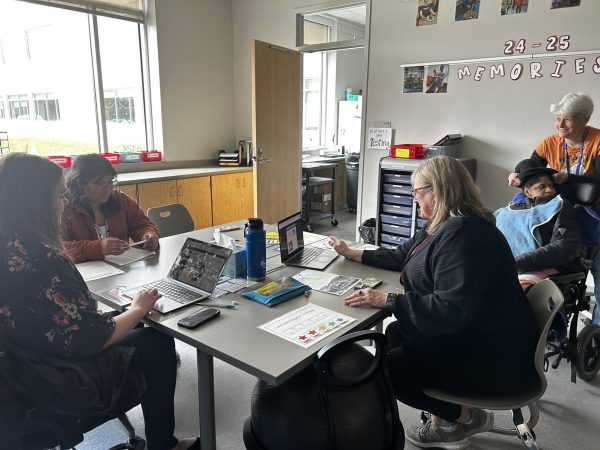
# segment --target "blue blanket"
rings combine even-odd
[[[563,202],[562,198],[558,195],[549,202],[526,209],[511,209],[511,206],[498,209],[495,213],[496,219],[496,225],[506,238],[515,257],[527,252],[532,251],[542,246],[535,232],[536,228],[550,221],[554,216],[560,212]]]

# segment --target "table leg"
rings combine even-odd
[[[203,450],[216,450],[215,406],[214,397],[214,380],[213,357],[197,349],[197,368],[199,407],[200,432],[201,444]]]

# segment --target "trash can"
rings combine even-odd
[[[376,218],[371,218],[364,221],[358,228],[360,237],[361,237],[364,243],[369,244],[375,244],[375,238]]]
[[[347,200],[348,208],[350,212],[356,211],[357,207],[358,176],[360,155],[358,152],[354,154],[348,154],[346,157],[346,166],[347,188]]]

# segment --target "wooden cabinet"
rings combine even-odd
[[[148,208],[175,203],[181,203],[187,208],[191,215],[196,229],[212,226],[210,176],[189,178],[143,183],[137,184],[138,199],[139,205],[145,213]]]
[[[253,182],[253,172],[241,172],[235,173],[212,176],[212,213],[213,225],[218,225],[229,222],[242,219],[246,219],[254,215]]]
[[[120,191],[124,193],[130,197],[137,202],[138,202],[137,189],[137,185],[135,184],[130,184],[128,185],[120,185],[116,188]]]

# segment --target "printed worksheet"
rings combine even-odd
[[[332,335],[352,322],[356,319],[313,304],[308,304],[277,318],[258,327],[263,330],[302,347],[307,348],[328,336]]]
[[[123,273],[123,271],[113,266],[102,261],[89,261],[87,262],[79,263],[75,265],[85,281],[89,281],[111,276],[118,274]]]
[[[127,265],[133,262],[148,258],[157,254],[153,251],[150,251],[139,248],[132,247],[130,246],[125,252],[120,255],[106,255],[104,259],[113,263],[113,264],[122,265]]]
[[[310,269],[307,269],[293,276],[297,280],[311,287],[311,289],[336,295],[341,296],[356,284],[359,280],[359,278],[338,275]]]

